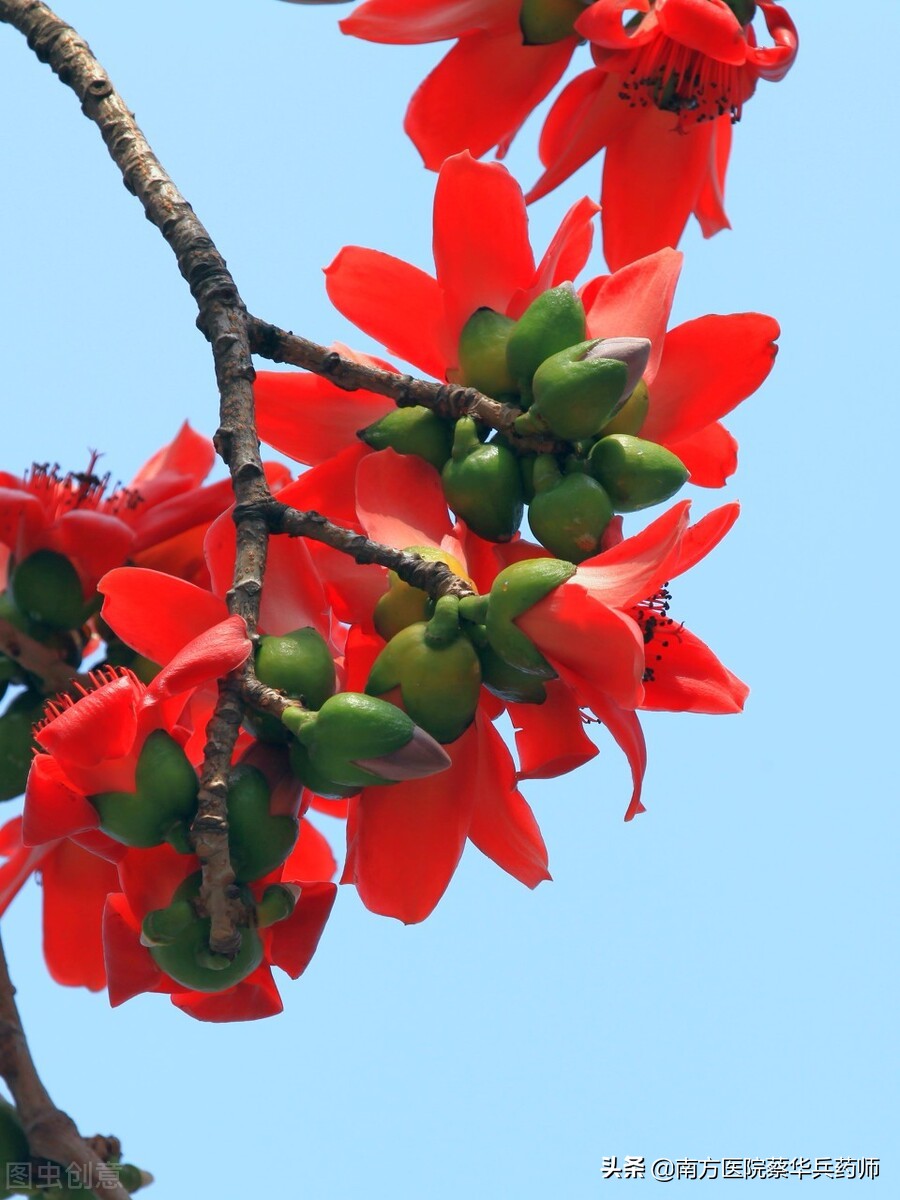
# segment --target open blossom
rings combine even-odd
[[[340,23],[343,32],[372,41],[405,44],[457,39],[453,48],[413,95],[404,125],[429,168],[437,170],[447,157],[467,149],[479,157],[496,146],[501,157],[526,116],[555,86],[581,39],[588,41],[595,65],[564,88],[546,121],[539,146],[545,171],[528,200],[544,195],[601,150],[606,149],[602,189],[604,252],[613,269],[678,241],[692,211],[707,237],[729,224],[723,208],[724,181],[731,144],[731,127],[760,80],[780,80],[794,62],[798,41],[794,24],[783,6],[762,0],[638,0],[546,0],[367,0]],[[772,44],[759,45],[753,23],[758,8]],[[552,21],[540,33],[531,26],[535,18]]]
[[[675,247],[692,212],[707,237],[730,225],[724,210],[725,179],[733,128],[759,79],[780,80],[790,68],[797,53],[797,32],[786,10],[778,4],[745,0],[596,0],[576,22],[577,31],[590,41],[595,66],[572,81],[560,94],[545,122],[539,149],[545,172],[528,195],[529,203],[550,191],[601,150],[605,149],[601,198],[605,258],[614,269],[667,245]],[[758,6],[774,44],[758,46],[751,19]],[[625,10],[636,14],[623,26]]]
[[[346,246],[326,271],[329,298],[342,313],[395,354],[443,382],[459,369],[459,335],[468,318],[483,305],[517,319],[539,294],[574,277],[584,268],[591,248],[594,205],[585,199],[572,207],[537,265],[529,243],[527,211],[518,184],[501,165],[479,163],[464,153],[445,162],[438,179],[434,205],[434,276],[380,251]],[[674,250],[661,250],[607,276],[593,278],[579,290],[587,315],[587,337],[639,337],[651,340],[651,352],[643,379],[649,390],[649,411],[640,436],[666,446],[683,461],[695,485],[720,487],[736,467],[736,444],[720,419],[760,386],[773,366],[779,327],[774,318],[756,313],[702,316],[666,331],[683,257]],[[393,409],[393,401],[362,390],[347,392],[311,373],[259,371],[255,388],[260,437],[284,453],[308,464],[323,462],[354,441],[357,430]]]

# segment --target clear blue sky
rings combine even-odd
[[[41,967],[38,887],[27,889],[5,920],[4,935],[34,1050],[53,1094],[86,1132],[115,1131],[131,1159],[157,1174],[156,1197],[304,1195],[329,1200],[591,1197],[659,1189],[657,1182],[600,1180],[604,1155],[684,1158],[881,1156],[878,1182],[801,1181],[814,1195],[898,1195],[896,644],[894,628],[898,422],[893,370],[898,324],[896,53],[900,14],[893,0],[852,5],[793,2],[802,54],[784,83],[760,86],[737,129],[727,197],[734,229],[705,244],[692,229],[675,317],[758,309],[782,321],[782,349],[770,382],[730,420],[741,444],[741,469],[725,493],[743,500],[743,517],[724,545],[676,589],[675,609],[753,689],[742,718],[648,717],[647,814],[626,826],[627,768],[614,746],[566,781],[527,786],[550,850],[554,880],[530,894],[471,849],[435,915],[414,929],[372,915],[344,888],[314,964],[300,982],[284,981],[285,1015],[246,1027],[201,1026],[152,995],[110,1012],[105,997],[56,987]],[[374,246],[430,269],[432,181],[400,129],[405,102],[440,50],[371,46],[338,35],[339,6],[297,7],[268,0],[132,0],[127,4],[58,2],[107,67],[166,166],[211,231],[255,313],[315,338],[377,349],[328,307],[320,270],[344,243]],[[211,434],[216,401],[209,355],[170,253],[122,186],[94,128],[13,31],[0,27],[3,99],[0,117],[4,469],[19,471],[37,458],[80,469],[90,447],[106,450],[108,468],[124,480],[185,418]],[[534,242],[542,248],[569,203],[598,186],[595,163],[533,210]],[[696,1196],[743,1187],[752,1196],[799,1187],[791,1181],[669,1184]],[[525,184],[536,177],[534,120],[508,162]]]

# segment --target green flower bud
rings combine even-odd
[[[268,686],[282,691],[291,698],[300,699],[307,708],[318,709],[335,690],[336,676],[332,655],[324,638],[313,627],[305,627],[281,636],[266,635],[260,638],[255,661],[257,679]]]
[[[196,913],[188,899],[178,899],[165,908],[151,911],[145,917],[142,923],[141,941],[146,947],[168,945],[175,942],[196,919]]]
[[[482,682],[491,693],[508,702],[542,704],[546,699],[546,692],[543,682],[536,675],[523,672],[504,660],[488,644],[478,650],[482,673]]]
[[[452,456],[442,471],[444,495],[450,507],[476,534],[490,541],[507,542],[518,529],[524,513],[522,482],[516,455],[499,441],[484,445],[478,441],[475,423],[469,416],[457,421]]]
[[[233,768],[229,777],[227,803],[229,853],[237,881],[247,882],[264,876],[285,861],[296,843],[299,832],[299,823],[296,817],[286,814],[272,814],[270,810],[271,799],[269,786],[263,774],[254,767],[242,764]]]
[[[84,620],[85,603],[81,582],[76,570],[70,560],[61,554],[46,549],[37,551],[16,565],[10,579],[10,591],[13,602],[20,612],[30,620],[41,622],[55,629],[72,629],[80,627]]]
[[[317,714],[290,709],[284,715],[285,722],[307,750],[312,766],[340,785],[358,787],[422,778],[438,772],[451,764],[448,755],[431,736],[417,727],[408,715],[393,705],[360,693],[340,693],[327,701]]]
[[[299,779],[304,786],[317,795],[329,799],[339,799],[354,796],[360,791],[361,785],[343,785],[336,782],[313,764],[308,751],[296,738],[290,738],[289,755],[291,769],[295,777]]]
[[[179,924],[184,912],[181,902],[187,902],[192,914],[171,939],[158,943],[152,941],[152,932],[161,924],[166,926],[167,918],[161,915],[169,909],[157,910],[147,914],[142,931],[142,940],[149,943],[149,952],[161,970],[187,989],[210,993],[225,991],[250,975],[263,961],[263,948],[261,940],[255,929],[247,927],[241,929],[241,946],[233,958],[212,952],[209,946],[211,920],[198,916],[190,903],[199,895],[201,875],[199,871],[181,883],[168,909],[176,908],[177,919],[173,924]],[[242,888],[240,898],[245,905],[252,908],[255,900],[247,888]]]
[[[515,323],[512,319],[487,307],[482,307],[475,311],[468,319],[461,332],[458,347],[459,366],[458,381],[491,397],[504,395],[515,391],[515,383],[507,367],[506,352],[507,341]]]
[[[32,731],[34,724],[42,719],[44,702],[42,698],[31,691],[26,691],[12,701],[0,718],[0,801],[5,801],[19,796],[24,793],[28,774],[34,754]]]
[[[613,504],[604,489],[591,477],[580,472],[561,476],[557,469],[554,477],[541,471],[540,481],[537,468],[535,474],[538,491],[529,508],[529,524],[537,540],[557,557],[576,564],[598,552],[602,535],[613,515]],[[550,455],[541,457],[549,460],[555,471],[555,463]]]
[[[533,376],[546,359],[585,340],[585,314],[583,305],[572,283],[564,283],[543,293],[534,300],[516,324],[509,338],[506,352],[509,369],[522,394],[524,408],[531,401]],[[584,10],[579,0],[574,0],[580,11]]]
[[[589,0],[523,0],[519,20],[525,45],[545,45],[560,41],[574,34],[574,22],[584,11]]]
[[[478,657],[470,641],[457,630],[456,638],[439,646],[428,640],[429,625],[423,622],[407,627],[391,640],[373,664],[366,687],[367,694],[379,696],[399,686],[404,708],[415,723],[443,744],[455,741],[474,720],[480,690],[481,672]]]
[[[198,787],[196,773],[178,743],[165,730],[155,730],[149,734],[140,753],[136,767],[134,792],[109,792],[94,795],[88,798],[97,811],[103,831],[127,846],[145,848],[158,845],[167,840],[170,829],[178,823],[190,824],[195,812]]]
[[[424,620],[430,615],[431,602],[427,592],[406,583],[395,572],[389,571],[389,590],[377,601],[373,616],[374,624],[379,634],[387,641],[408,625]],[[445,551],[429,546],[413,546],[406,549],[406,553],[413,553],[427,561],[443,562],[457,575],[472,585],[463,565]]]
[[[520,561],[504,569],[496,576],[490,592],[485,628],[490,645],[504,661],[524,672],[545,679],[554,678],[557,674],[532,642],[514,623],[514,619],[529,609],[575,573],[575,564],[555,559],[540,558]]]
[[[644,380],[639,380],[632,393],[610,421],[605,424],[600,432],[600,436],[605,437],[614,434],[626,434],[635,435],[639,434],[649,411],[649,392]]]
[[[31,1155],[29,1144],[23,1129],[16,1109],[4,1098],[0,1096],[0,1198],[12,1196],[14,1193],[3,1186],[11,1178],[8,1169],[12,1164],[30,1163]]]
[[[675,494],[688,479],[689,473],[678,457],[658,444],[626,434],[616,434],[601,438],[592,448],[589,459],[591,473],[603,486],[609,494],[617,511],[632,512],[663,502]]]
[[[439,471],[450,456],[452,437],[452,425],[422,405],[395,409],[357,435],[375,450],[390,448],[401,454],[416,455],[430,463]]]
[[[650,342],[642,338],[611,338],[584,342],[554,355],[543,362],[534,375],[533,386],[534,400],[530,409],[516,420],[515,429],[521,434],[550,432],[569,442],[591,437],[606,424],[631,393],[644,372],[649,356]]]

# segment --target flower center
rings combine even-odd
[[[645,668],[643,676],[643,683],[653,682],[655,672],[652,664],[662,661],[664,651],[669,647],[671,639],[679,640],[681,625],[676,623],[668,614],[672,595],[665,584],[660,590],[651,597],[635,606],[631,614],[641,628],[645,649]]]
[[[653,107],[678,115],[680,129],[702,121],[716,119],[727,114],[734,123],[740,119],[743,102],[747,97],[746,70],[717,60],[661,35],[636,51],[631,67],[621,78],[618,95],[632,107]]]
[[[62,474],[59,464],[34,463],[24,477],[24,485],[56,516],[77,509],[87,509],[104,512],[111,515],[121,515],[137,507],[143,499],[138,492],[118,484],[107,494],[111,477],[109,472],[101,476],[94,472],[100,455],[93,450],[86,471]]]

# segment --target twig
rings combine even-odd
[[[0,1071],[9,1087],[32,1154],[75,1169],[84,1180],[90,1180],[105,1163],[79,1133],[72,1119],[54,1105],[38,1074],[30,1053],[15,1000],[15,990],[10,977],[3,947],[0,941]],[[105,1170],[103,1194],[111,1200],[129,1200],[129,1192]]]

